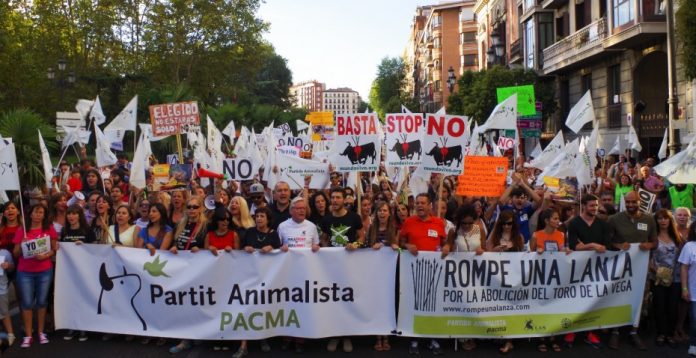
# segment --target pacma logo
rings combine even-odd
[[[105,263],[102,263],[99,272],[99,281],[101,288],[98,303],[97,314],[102,315],[102,300],[104,297],[104,291],[108,292],[121,290],[125,290],[135,286],[125,284],[129,281],[137,282],[137,289],[132,294],[130,300],[130,304],[135,314],[142,324],[143,330],[147,331],[147,325],[145,321],[139,313],[134,302],[135,298],[141,290],[142,283],[139,274],[127,273],[125,266],[123,269],[123,273],[111,276],[107,272]],[[121,284],[118,287],[115,283]]]

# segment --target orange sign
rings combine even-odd
[[[508,168],[508,157],[466,156],[464,162],[464,169],[462,175],[458,177],[457,195],[466,196],[485,196],[494,197],[499,196],[504,192]]]

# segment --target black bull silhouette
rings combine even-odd
[[[439,147],[438,143],[433,143],[436,145],[425,155],[433,156],[435,161],[438,166],[450,166],[455,159],[457,160],[457,166],[461,165],[463,157],[462,149],[461,145],[458,145],[450,147]]]
[[[370,142],[362,145],[354,146],[347,142],[348,145],[344,151],[339,155],[347,156],[352,164],[366,164],[368,158],[371,158],[371,164],[374,164],[376,159],[376,151],[374,143]]]
[[[396,152],[401,160],[407,159],[412,160],[415,154],[418,154],[418,160],[421,156],[421,145],[420,140],[418,140],[407,142],[401,142],[397,140],[391,150],[391,151]]]

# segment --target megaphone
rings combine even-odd
[[[227,179],[227,177],[225,174],[213,172],[205,169],[201,167],[201,168],[198,169],[197,173],[198,177],[202,178],[206,178]]]
[[[206,197],[204,201],[204,206],[209,210],[213,210],[216,208],[215,201],[215,197],[212,195],[210,195]]]
[[[73,191],[73,196],[68,200],[67,205],[70,206],[79,202],[77,201],[84,201],[85,197],[83,193],[79,191],[75,191],[74,193]]]

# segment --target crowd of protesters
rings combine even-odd
[[[293,190],[283,181],[271,188],[262,180],[223,183],[214,179],[208,187],[201,187],[199,179],[192,180],[189,190],[153,192],[129,187],[130,162],[121,154],[118,164],[106,171],[97,170],[88,159],[77,164],[61,163],[51,191],[27,187],[22,196],[27,213],[22,217],[17,199],[3,204],[0,226],[0,267],[8,274],[0,276],[0,314],[11,343],[16,339],[8,312],[10,284],[17,294],[23,325],[21,348],[48,343],[51,320],[51,297],[56,254],[62,242],[132,247],[149,250],[152,256],[158,251],[207,250],[217,256],[233,250],[267,253],[276,249],[310,248],[319,255],[322,247],[343,247],[347,250],[379,249],[400,250],[416,255],[420,251],[440,251],[443,257],[452,252],[501,252],[588,251],[626,250],[632,243],[651,253],[643,307],[643,321],[656,326],[655,346],[689,345],[688,354],[696,356],[696,325],[687,323],[696,321],[696,287],[696,225],[692,225],[694,184],[671,184],[653,173],[654,158],[639,162],[625,155],[603,159],[591,187],[578,195],[576,200],[559,199],[546,187],[533,185],[540,170],[525,167],[520,158],[503,194],[497,198],[456,196],[458,177],[432,174],[427,193],[411,193],[408,185],[392,182],[381,169],[379,173],[362,173],[357,188],[345,187],[347,174],[330,172],[330,188],[323,190]],[[620,349],[621,329],[577,333],[585,343],[595,348]],[[534,340],[539,351],[571,349],[576,342],[576,333]],[[48,235],[52,249],[46,254],[24,259],[19,243]],[[410,354],[418,354],[424,345],[434,354],[443,354],[442,343],[434,339],[409,340]],[[82,341],[97,337],[97,333],[62,331],[52,333],[50,338]],[[335,352],[340,344],[345,352],[353,351],[351,337],[331,337],[325,349]],[[639,189],[656,194],[657,199],[648,213],[639,209]],[[637,327],[627,327],[628,341],[639,350],[647,349]],[[395,339],[386,335],[375,337],[374,350],[389,351]],[[304,350],[304,339],[283,337],[281,349]],[[169,352],[176,353],[192,348],[192,340],[172,342]],[[515,339],[500,340],[499,352],[508,353],[514,349]],[[242,341],[233,357],[247,356],[250,347],[247,341]],[[461,339],[463,350],[477,349],[477,339]],[[215,350],[229,350],[232,341],[211,342]],[[268,353],[272,348],[268,341],[260,341],[261,350]],[[101,333],[100,340],[114,339],[114,335]],[[169,340],[158,337],[156,345],[164,346]],[[149,344],[153,338],[141,336],[140,343]],[[34,312],[38,331],[33,335]],[[214,197],[214,206],[205,198]]]

